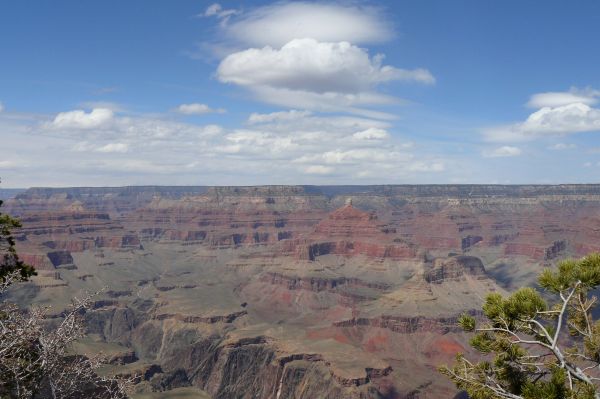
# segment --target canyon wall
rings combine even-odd
[[[427,185],[419,186],[321,186],[37,188],[14,194],[3,210],[20,217],[24,227],[15,234],[22,258],[37,268],[39,276],[10,293],[21,304],[34,302],[53,306],[57,318],[72,296],[105,287],[87,316],[91,339],[81,346],[87,350],[102,348],[112,353],[115,373],[138,375],[138,391],[166,391],[182,386],[197,386],[215,398],[451,398],[458,393],[436,370],[437,365],[451,361],[456,353],[468,350],[467,338],[456,326],[456,317],[466,311],[478,315],[482,298],[491,291],[503,293],[533,282],[541,269],[560,260],[600,250],[600,185],[531,186]]]

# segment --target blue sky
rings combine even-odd
[[[0,5],[0,174],[4,187],[92,185],[181,184],[213,185],[288,184],[473,183],[597,183],[600,167],[600,72],[600,54],[595,47],[600,34],[600,3],[589,0],[569,4],[557,1],[397,1],[281,2],[251,1],[73,1],[11,1]]]

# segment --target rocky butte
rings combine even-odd
[[[456,327],[456,317],[464,311],[477,313],[486,292],[503,292],[532,283],[540,269],[565,258],[600,251],[600,185],[524,186],[470,185],[423,185],[411,186],[118,187],[114,188],[34,188],[21,192],[5,192],[7,211],[20,217],[24,226],[17,234],[19,252],[40,271],[38,277],[10,292],[15,301],[50,305],[57,316],[73,295],[106,287],[86,316],[90,337],[76,346],[80,352],[101,350],[112,357],[110,373],[140,375],[137,392],[197,389],[214,398],[282,399],[287,398],[453,398],[458,392],[435,368],[451,360],[457,352],[467,350],[466,336]]]

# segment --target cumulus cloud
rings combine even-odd
[[[359,140],[379,140],[388,139],[390,136],[388,132],[384,129],[376,128],[371,127],[371,128],[361,131],[354,133],[352,137]]]
[[[512,157],[521,155],[522,151],[520,148],[511,146],[502,146],[492,150],[484,151],[483,154],[484,157],[492,158],[505,157]]]
[[[182,104],[177,107],[177,112],[188,115],[201,115],[211,113],[226,113],[225,109],[222,108],[214,109],[205,104],[199,103],[192,103],[190,104]]]
[[[574,133],[600,131],[600,109],[594,108],[582,103],[575,103],[556,107],[545,107],[533,113],[523,122],[517,123],[510,125],[486,129],[484,133],[488,141],[505,142],[511,142],[532,140],[542,136],[555,135],[565,135]]]
[[[583,103],[573,103],[556,107],[545,107],[531,114],[520,126],[523,132],[531,134],[564,134],[580,132],[600,130],[600,110]]]
[[[393,29],[382,9],[373,7],[355,6],[346,6],[338,4],[325,4],[317,2],[283,2],[257,8],[241,16],[224,28],[223,35],[235,41],[253,47],[273,46],[278,48],[295,39],[302,38],[310,38],[323,42],[336,42],[347,41],[358,44],[379,43],[387,41],[394,37]],[[215,13],[220,12],[220,5],[218,9],[212,8]]]
[[[87,113],[83,110],[77,110],[58,113],[50,124],[51,127],[58,129],[95,129],[106,125],[112,121],[114,114],[110,109],[102,108],[97,108]]]
[[[394,33],[391,22],[382,7],[362,6],[355,3],[339,4],[318,2],[297,1],[277,3],[252,9],[231,17],[229,23],[221,25],[218,42],[201,44],[201,48],[218,49],[218,57],[221,61],[215,74],[221,82],[239,86],[251,91],[257,100],[282,107],[324,112],[341,112],[355,114],[371,118],[394,119],[394,114],[373,110],[368,107],[404,103],[401,99],[377,92],[378,86],[394,81],[410,82],[429,85],[435,84],[435,77],[427,69],[419,67],[402,68],[384,64],[382,54],[370,55],[364,45],[384,42],[394,38]],[[225,10],[216,2],[205,10],[204,16],[220,16]]]
[[[392,119],[393,115],[363,108],[367,106],[400,103],[399,99],[375,92],[377,85],[392,81],[407,81],[425,84],[433,84],[436,80],[429,71],[420,68],[411,70],[403,69],[383,64],[383,55],[370,56],[367,51],[348,42],[319,42],[314,39],[293,39],[279,50],[268,46],[261,48],[253,48],[233,53],[224,58],[217,69],[217,76],[221,82],[234,84],[247,88],[252,91],[257,99],[272,104],[286,107],[329,112],[347,112],[375,118]]]
[[[575,133],[600,131],[600,109],[592,106],[595,102],[599,92],[588,89],[584,91],[576,91],[560,93],[543,93],[533,96],[529,104],[543,107],[530,114],[525,121],[512,124],[485,129],[484,136],[488,141],[499,142],[514,142],[532,140],[545,136],[567,135]]]
[[[368,90],[381,83],[394,80],[414,81],[429,84],[434,83],[435,79],[429,72],[423,69],[409,70],[400,69],[382,64],[382,56],[369,57],[367,51],[347,42],[331,43],[319,42],[313,39],[294,39],[278,50],[268,46],[261,49],[250,49],[229,55],[220,64],[217,71],[219,79],[226,83],[233,83],[244,86],[261,86],[318,93],[332,92],[337,93],[358,93]]]

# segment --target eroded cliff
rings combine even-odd
[[[17,234],[19,252],[40,271],[37,277],[11,294],[17,301],[53,304],[57,317],[72,295],[108,286],[87,315],[91,339],[81,349],[104,348],[113,354],[113,373],[139,374],[138,389],[160,391],[189,385],[201,388],[215,398],[452,398],[456,392],[434,369],[468,347],[464,336],[456,327],[456,316],[465,311],[476,313],[485,294],[531,283],[540,268],[569,256],[580,256],[600,248],[600,185],[566,186],[375,186],[165,187],[32,189],[18,194],[6,203],[9,211],[20,216],[24,226]]]

